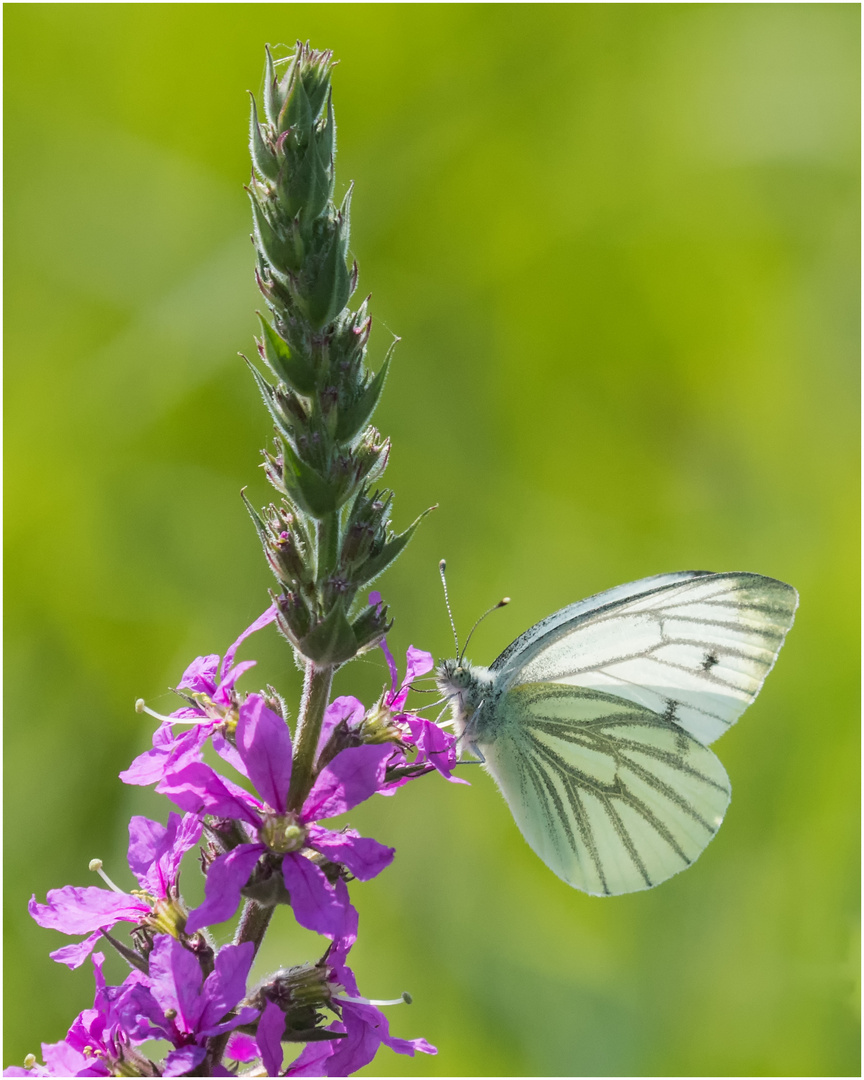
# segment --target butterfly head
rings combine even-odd
[[[461,736],[467,725],[471,722],[484,699],[492,692],[493,676],[486,668],[473,665],[462,657],[442,661],[438,666],[435,673],[436,680],[439,691],[449,701],[457,732]]]
[[[462,658],[456,658],[442,661],[436,669],[435,675],[439,690],[449,696],[459,694],[470,686],[475,679],[470,662]]]

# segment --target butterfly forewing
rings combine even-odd
[[[686,867],[700,854],[721,824],[731,794],[723,765],[709,749],[661,716],[630,701],[600,691],[567,686],[530,683],[505,692],[497,703],[494,739],[477,739],[491,773],[496,779],[526,840],[557,875],[573,886],[593,894],[610,895],[650,888]]]
[[[544,682],[594,688],[625,699],[673,722],[707,746],[726,730],[754,700],[793,622],[798,593],[787,584],[755,574],[687,572],[651,578],[612,590],[566,608],[543,621],[507,649],[492,666],[503,689]]]

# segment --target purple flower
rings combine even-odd
[[[260,1056],[255,1037],[234,1031],[230,1037],[226,1049],[225,1055],[229,1060],[247,1063]]]
[[[384,638],[380,642],[391,676],[391,688],[384,691],[378,703],[366,713],[360,701],[351,697],[337,698],[326,711],[318,751],[326,756],[326,744],[332,738],[337,738],[340,724],[345,738],[370,743],[390,742],[392,750],[384,781],[379,788],[379,794],[391,795],[410,780],[435,770],[452,783],[468,784],[466,780],[452,774],[457,761],[456,737],[434,722],[406,711],[408,693],[414,681],[434,668],[434,660],[431,654],[413,646],[407,649],[405,677],[399,683],[397,666]],[[380,593],[372,592],[369,598],[370,604],[381,603]]]
[[[246,981],[256,952],[252,942],[224,946],[215,957],[215,969],[204,979],[197,957],[173,938],[164,936],[157,939],[149,958],[149,976],[145,982],[140,982],[124,997],[121,1010],[127,1029],[140,1038],[165,1038],[175,1046],[162,1065],[163,1076],[182,1076],[196,1068],[205,1059],[207,1039],[253,1021],[259,1012],[245,1005],[229,1015],[246,995]],[[231,1075],[225,1069],[220,1075]]]
[[[119,778],[131,785],[147,785],[159,781],[170,766],[176,768],[188,761],[195,760],[208,737],[213,737],[213,744],[218,753],[234,764],[234,748],[223,738],[222,729],[226,723],[236,719],[238,701],[234,686],[240,676],[255,665],[256,661],[245,661],[235,665],[234,658],[241,643],[252,634],[275,620],[276,608],[273,604],[245,630],[227,651],[219,669],[219,656],[214,654],[195,659],[185,671],[178,688],[188,704],[171,714],[154,733],[152,749],[138,756]],[[191,729],[175,734],[174,723],[192,724]]]
[[[259,1021],[256,1034],[256,1040],[259,1051],[267,1076],[277,1076],[282,1075],[283,1054],[282,1043],[282,1038],[285,1027],[285,1014],[273,1001],[267,1001]]]
[[[83,887],[68,886],[49,891],[46,904],[39,904],[33,895],[28,906],[31,915],[39,925],[69,934],[89,934],[84,941],[58,949],[50,954],[53,959],[72,968],[80,966],[100,939],[100,930],[109,928],[122,921],[131,921],[155,931],[177,935],[184,930],[185,912],[176,886],[182,856],[198,842],[203,827],[194,814],[181,815],[170,813],[167,827],[138,815],[130,820],[129,864],[142,889],[127,895],[114,886],[111,890],[93,886]]]
[[[328,1006],[342,1017],[327,1026],[327,1031],[344,1034],[345,1038],[309,1043],[288,1069],[286,1075],[299,1077],[348,1076],[372,1061],[382,1043],[400,1054],[412,1056],[417,1052],[436,1054],[437,1049],[424,1039],[405,1040],[390,1036],[388,1020],[374,1002],[360,996],[353,972],[347,965],[346,961],[352,942],[340,939],[328,952],[325,963],[329,995]],[[269,1025],[264,1024],[273,1003],[267,1004],[258,1027],[257,1040],[269,1075],[279,1075],[271,1066],[277,1063],[281,1069],[282,1053],[277,1041],[281,1031],[274,1014]]]
[[[388,745],[368,745],[342,750],[319,774],[300,812],[291,812],[286,808],[292,768],[292,741],[286,724],[255,694],[250,694],[239,708],[236,742],[239,765],[258,791],[258,797],[221,776],[204,762],[193,762],[171,771],[156,788],[188,812],[212,814],[241,821],[258,840],[239,844],[212,861],[207,873],[205,902],[188,916],[187,931],[230,919],[239,904],[241,893],[262,855],[281,856],[281,873],[297,920],[301,925],[332,938],[356,938],[357,914],[349,902],[347,889],[341,876],[333,884],[311,855],[315,851],[331,862],[344,865],[357,878],[368,881],[391,862],[395,851],[349,829],[335,832],[314,823],[345,812],[372,795],[381,784],[386,761],[393,748]]]
[[[102,972],[104,954],[96,953],[92,958],[97,989],[93,1008],[84,1010],[72,1024],[65,1040],[52,1044],[42,1044],[42,1053],[45,1064],[26,1068],[13,1067],[4,1071],[5,1076],[52,1076],[61,1077],[131,1075],[153,1075],[153,1068],[145,1069],[150,1063],[131,1048],[132,1044],[144,1040],[131,1034],[125,1028],[122,1005],[128,995],[142,985],[146,977],[134,970],[121,987],[107,987]]]

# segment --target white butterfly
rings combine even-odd
[[[799,596],[790,585],[754,573],[689,571],[655,576],[614,588],[564,608],[527,630],[486,669],[459,658],[442,662],[435,673],[440,690],[451,699],[455,727],[497,782],[526,841],[552,870],[567,883],[593,895],[614,895],[653,887],[693,863],[721,825],[732,792],[724,767],[708,746],[734,723],[758,693],[793,622]]]

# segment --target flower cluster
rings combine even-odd
[[[45,904],[31,900],[30,913],[41,926],[85,937],[50,954],[60,963],[78,968],[92,953],[97,985],[94,1007],[81,1013],[62,1042],[43,1046],[44,1065],[30,1059],[7,1075],[230,1076],[247,1064],[251,1075],[345,1076],[371,1061],[382,1042],[400,1054],[435,1053],[427,1041],[395,1039],[376,1003],[360,996],[347,958],[359,930],[347,883],[372,879],[393,860],[394,850],[349,828],[324,825],[377,793],[390,796],[413,778],[436,771],[454,783],[455,740],[434,723],[406,712],[408,689],[433,666],[431,655],[411,647],[401,683],[384,637],[392,622],[378,592],[364,605],[361,593],[403,552],[420,519],[399,534],[391,528],[393,494],[376,486],[387,464],[391,444],[370,423],[388,375],[390,352],[373,375],[365,361],[372,324],[365,300],[355,312],[347,306],[357,284],[356,262],[348,266],[349,198],[334,206],[335,125],[330,82],[332,55],[299,43],[293,54],[276,63],[268,49],[262,117],[253,98],[250,137],[253,174],[247,189],[252,203],[257,282],[268,308],[257,349],[270,374],[251,368],[275,428],[274,452],[265,454],[265,473],[277,499],[259,511],[245,500],[277,586],[270,606],[220,658],[200,656],[186,670],[176,690],[183,706],[159,722],[151,744],[120,776],[126,784],[152,786],[176,806],[164,824],[136,815],[130,823],[129,865],[139,887],[124,892],[93,862],[108,888],[68,886],[50,891]],[[305,677],[294,732],[277,691],[241,692],[237,682],[254,664],[235,660],[243,640],[274,622]],[[253,961],[276,908],[290,907],[297,922],[326,939],[321,958],[248,987]],[[384,649],[392,681],[371,710],[351,696],[329,701],[334,672],[354,657],[379,645]],[[190,910],[180,891],[181,862],[200,843],[206,899]],[[107,986],[95,944],[104,939],[129,963],[130,973],[121,986]],[[233,918],[241,910],[233,941],[220,947],[211,927]],[[159,1063],[146,1056],[144,1044],[163,1039],[172,1048]],[[283,1042],[308,1044],[285,1067]],[[121,922],[133,925],[129,944],[113,936]]]
[[[7,1069],[9,1076],[132,1076],[235,1075],[224,1062],[286,1076],[346,1076],[370,1062],[382,1043],[401,1054],[436,1053],[428,1041],[393,1038],[379,1005],[361,996],[347,958],[358,932],[358,915],[349,898],[348,881],[372,879],[393,860],[394,850],[349,828],[322,825],[377,793],[387,795],[417,776],[436,771],[454,781],[455,739],[432,722],[405,712],[410,685],[434,666],[431,655],[413,647],[408,650],[406,675],[400,684],[395,661],[382,641],[392,682],[370,710],[354,697],[338,697],[325,711],[311,790],[298,810],[287,808],[292,768],[292,736],[274,692],[240,692],[236,682],[255,662],[234,663],[237,649],[247,636],[274,619],[272,607],[241,635],[224,656],[199,657],[186,670],[176,690],[184,705],[160,721],[151,750],[139,756],[121,776],[129,784],[152,783],[184,813],[169,812],[166,826],[137,815],[130,820],[128,862],[139,887],[125,892],[104,875],[108,888],[68,886],[50,891],[44,905],[32,899],[29,912],[40,925],[85,938],[50,954],[69,968],[82,965],[100,939],[113,945],[132,968],[122,986],[106,986],[102,953],[92,954],[97,987],[94,1006],[80,1014],[61,1043],[43,1044],[43,1063]],[[290,906],[298,923],[328,939],[319,961],[277,972],[253,989],[247,985],[257,946],[247,921],[267,919],[278,905]],[[189,911],[179,888],[182,857],[203,842],[201,857],[206,877],[204,902]],[[210,928],[234,917],[245,898],[245,908],[233,943],[218,948]],[[160,1063],[145,1057],[140,1045],[157,1038],[173,1047]],[[293,1061],[283,1067],[283,1042],[308,1044]],[[128,945],[110,933],[121,923],[132,924]],[[204,760],[208,744],[234,776]]]

